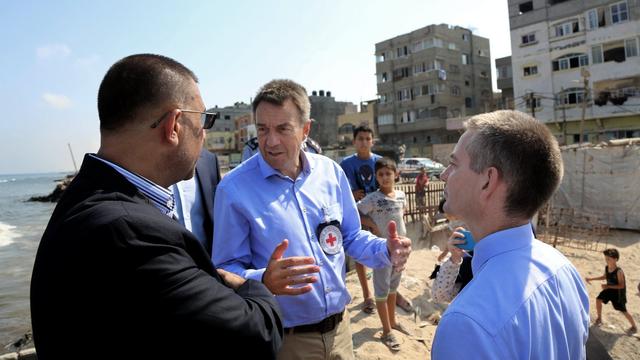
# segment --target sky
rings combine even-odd
[[[4,112],[0,121],[0,174],[36,173],[74,170],[68,147],[70,143],[78,168],[85,153],[97,152],[100,144],[96,96],[101,79],[112,64],[125,56],[137,53],[156,53],[176,59],[194,71],[199,79],[201,93],[207,107],[231,105],[239,101],[249,102],[261,85],[274,78],[290,78],[305,86],[307,90],[330,90],[337,101],[359,102],[376,98],[375,44],[428,25],[445,23],[469,28],[476,34],[490,39],[492,65],[497,58],[511,55],[507,0],[454,0],[444,1],[422,0],[334,0],[312,1],[300,0],[172,1],[152,0],[38,1],[26,0],[18,1],[0,0],[0,103]],[[492,76],[495,90],[496,77],[494,68]]]

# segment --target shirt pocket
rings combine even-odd
[[[325,218],[321,219],[321,222],[330,222],[334,220],[336,220],[342,223],[343,214],[342,211],[342,207],[337,203],[333,204],[330,204],[324,208],[325,216]]]

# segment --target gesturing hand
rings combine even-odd
[[[216,269],[218,273],[223,279],[228,286],[233,289],[236,290],[242,285],[245,283],[246,279],[238,275],[219,268]]]
[[[310,274],[319,272],[320,268],[315,265],[315,261],[313,257],[306,257],[300,256],[283,258],[283,255],[288,246],[288,241],[286,238],[277,246],[271,256],[271,258],[263,275],[263,284],[275,295],[297,295],[309,292],[312,289],[311,285],[295,286],[301,284],[309,284],[317,281],[317,277]]]
[[[409,255],[411,252],[411,240],[406,237],[398,235],[396,223],[393,221],[388,222],[388,231],[387,246],[392,265],[395,271],[399,272],[403,270]]]
[[[463,250],[455,245],[460,244],[465,244],[464,235],[458,231],[465,229],[461,227],[457,227],[453,233],[448,240],[447,244],[447,248],[451,254],[451,261],[456,264],[460,264],[462,260],[463,254]]]

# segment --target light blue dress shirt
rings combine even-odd
[[[312,256],[320,269],[317,282],[312,285],[312,291],[298,296],[278,296],[277,300],[284,314],[284,327],[316,323],[329,316],[343,311],[351,299],[345,284],[345,251],[358,261],[372,268],[391,266],[385,239],[379,238],[366,231],[361,230],[359,217],[347,178],[338,164],[324,156],[302,152],[303,169],[295,180],[285,176],[266,163],[260,153],[247,160],[225,176],[217,188],[214,207],[215,221],[213,252],[213,261],[216,266],[250,279],[261,281],[264,271],[275,248],[284,239],[289,239],[289,246],[283,257],[302,256]],[[326,254],[320,247],[316,234],[318,224],[336,219],[340,222],[343,238],[343,248],[335,255]]]
[[[206,239],[206,235],[204,227],[204,212],[200,186],[193,176],[191,179],[182,181],[173,185],[172,188],[174,194],[176,206],[176,216],[179,222],[183,224],[189,231],[193,233],[204,247],[206,242],[211,241],[211,239]]]
[[[472,264],[474,278],[457,296],[444,314],[438,326],[432,348],[432,359],[585,359],[589,324],[589,299],[582,278],[575,268],[559,251],[535,239],[529,224],[493,233],[479,241],[475,248]]]

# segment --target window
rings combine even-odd
[[[385,93],[383,94],[379,94],[379,102],[382,104],[386,103],[388,99],[388,95]]]
[[[224,115],[224,120],[230,120],[231,119],[230,115]]]
[[[465,107],[468,108],[472,108],[473,106],[473,102],[472,98],[468,97],[466,97],[465,100]]]
[[[451,89],[451,95],[456,96],[460,96],[460,88],[457,86],[452,86]]]
[[[528,44],[536,42],[535,33],[530,33],[532,34],[529,34],[522,36],[522,44]]]
[[[486,71],[480,71],[480,77],[482,78],[486,78],[484,79],[488,78],[488,75]]]
[[[580,31],[579,27],[579,23],[577,19],[573,21],[564,23],[556,25],[555,26],[555,36],[557,37],[566,36]]]
[[[396,96],[396,100],[398,101],[402,101],[409,100],[411,97],[411,93],[412,93],[409,88],[407,88],[397,91]]]
[[[381,54],[376,56],[376,62],[384,62],[385,60],[385,54],[383,51]]]
[[[541,99],[538,97],[532,97],[528,95],[527,96],[525,99],[525,105],[527,109],[534,108],[540,108],[541,106]]]
[[[426,65],[423,61],[423,63],[417,64],[414,65],[414,69],[413,71],[414,75],[421,73],[426,71]]]
[[[627,21],[628,19],[628,14],[627,3],[625,2],[621,2],[616,4],[612,4],[610,7],[612,24],[621,23],[619,22]]]
[[[525,66],[523,69],[523,74],[526,78],[526,76],[536,75],[538,72],[537,66],[535,65],[531,66]]]
[[[584,97],[584,89],[580,88],[569,88],[560,93],[558,99],[558,105],[569,105],[582,104]]]
[[[435,47],[439,47],[442,48],[444,44],[442,39],[436,38],[434,38],[433,42]]]
[[[398,47],[396,51],[397,55],[398,58],[408,56],[409,52],[408,51],[408,47],[406,46],[402,47]]]
[[[383,115],[379,115],[378,118],[378,124],[381,125],[386,125],[393,124],[393,115],[391,114],[385,114]]]
[[[409,77],[410,73],[410,68],[408,67],[403,67],[401,68],[395,69],[393,72],[393,80],[395,81],[400,80],[404,78]]]
[[[529,12],[533,10],[533,2],[531,1],[527,1],[529,2],[524,2],[520,4],[519,5],[519,15],[521,15],[527,12]]]
[[[387,82],[387,73],[385,72],[384,71],[381,77],[382,82],[381,80],[382,83]]]
[[[637,42],[635,38],[631,39],[629,39],[625,40],[625,54],[627,58],[629,57],[633,57],[638,56],[638,51]]]
[[[596,29],[599,27],[598,24],[598,11],[597,9],[593,9],[588,11],[587,16],[588,25],[589,29]]]
[[[470,62],[469,54],[463,53],[461,56],[461,60],[463,65],[467,65],[471,63]]]
[[[449,49],[452,50],[458,50],[458,49],[455,43],[449,43],[448,46]]]
[[[622,62],[626,61],[625,52],[626,54],[624,41],[620,40],[622,41],[618,41],[602,44],[603,60],[604,62],[613,61],[618,62]]]
[[[584,54],[570,54],[556,60],[552,61],[552,67],[553,71],[557,71],[581,67],[588,65],[588,56]]]
[[[603,53],[601,44],[596,46],[592,46],[591,53],[592,51],[592,63],[594,64],[598,64],[603,62]]]
[[[469,41],[470,39],[469,34],[465,33],[463,33],[462,36],[462,40],[465,41]]]
[[[414,43],[412,47],[412,52],[414,53],[420,51],[424,49],[424,46],[422,41],[420,41],[415,43]]]
[[[406,111],[402,113],[401,119],[401,123],[408,123],[415,122],[415,111]]]
[[[489,50],[485,49],[481,49],[479,50],[478,51],[478,55],[482,57],[489,57]]]
[[[504,79],[511,78],[512,76],[511,71],[511,67],[509,66],[501,66],[495,69],[498,77],[498,79]]]

